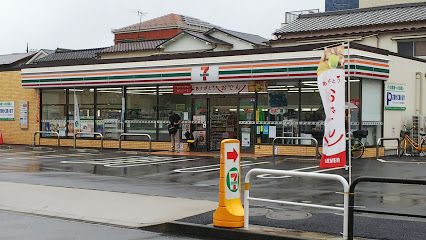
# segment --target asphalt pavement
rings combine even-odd
[[[188,199],[217,201],[219,168],[219,159],[206,157],[158,156],[141,153],[137,155],[111,150],[105,150],[101,152],[76,152],[65,148],[49,150],[31,150],[23,146],[12,146],[12,149],[0,148],[0,181],[62,187],[98,190],[114,192],[142,194],[154,196],[176,197]],[[271,199],[340,206],[343,201],[341,186],[335,182],[265,175],[256,175],[252,182],[251,196]],[[309,208],[299,208],[273,204],[266,204],[254,202],[251,220],[252,224],[287,228],[298,230],[328,233],[337,235],[341,233],[342,219],[341,213]],[[394,184],[378,184],[362,183],[357,187],[356,206],[363,209],[426,215],[426,187]],[[380,239],[426,239],[425,232],[426,223],[422,219],[414,218],[407,219],[393,216],[362,214],[355,217],[355,234],[362,237]],[[369,159],[353,161],[353,179],[362,176],[425,179],[426,157],[405,157],[401,158],[387,157],[381,160]],[[276,168],[309,172],[322,172],[342,175],[347,178],[349,173],[344,169],[323,170],[318,168],[318,160],[313,159],[278,156]],[[242,159],[243,176],[251,168],[273,168],[272,157],[254,159]],[[211,213],[207,212],[181,221],[209,225]]]

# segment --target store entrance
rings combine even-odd
[[[210,98],[209,115],[209,150],[220,150],[220,144],[222,140],[227,139],[238,139],[238,98],[234,97],[221,96],[219,97],[214,97]]]

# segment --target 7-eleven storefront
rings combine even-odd
[[[172,56],[164,56],[164,60],[159,60],[162,56],[109,61],[99,60],[96,64],[63,66],[54,62],[44,66],[40,65],[22,69],[22,87],[27,88],[35,88],[40,90],[40,130],[51,131],[58,131],[63,139],[62,145],[72,146],[75,98],[78,103],[81,122],[81,130],[87,132],[100,132],[106,137],[105,147],[114,148],[118,146],[118,137],[121,132],[150,134],[153,140],[153,148],[157,150],[167,150],[169,146],[168,123],[168,112],[172,110],[183,118],[182,130],[182,138],[185,143],[185,131],[192,132],[197,141],[199,151],[213,151],[219,149],[221,140],[228,138],[236,138],[241,140],[242,147],[245,151],[270,154],[272,150],[271,142],[275,137],[286,136],[305,136],[317,138],[322,143],[324,112],[316,83],[316,71],[319,60],[322,54],[322,50],[295,51],[289,48],[281,48],[217,53],[184,54]],[[375,145],[376,139],[383,136],[383,95],[384,83],[389,77],[389,60],[388,56],[351,48],[350,68],[351,80],[350,101],[358,107],[352,110],[352,129],[369,129],[369,135],[366,140],[367,145]],[[282,147],[280,151],[290,154],[314,155],[314,150],[305,146],[311,143],[304,141],[298,142],[290,140],[286,144],[298,145],[298,147]],[[144,140],[128,137],[123,144],[124,148],[147,148],[148,144]],[[97,140],[91,133],[83,136],[86,140],[79,141],[80,146],[98,146]],[[45,136],[42,140],[42,144],[55,144],[55,140]]]

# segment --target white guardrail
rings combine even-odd
[[[249,170],[245,177],[244,205],[244,228],[249,229],[249,200],[257,201],[289,205],[298,206],[317,208],[332,210],[343,211],[344,215],[343,224],[343,239],[347,240],[348,234],[349,198],[349,185],[345,178],[339,175],[331,174],[318,173],[306,172],[302,172],[287,170],[261,169],[257,168]],[[320,179],[333,180],[341,183],[343,187],[343,191],[344,199],[343,207],[338,207],[323,205],[302,203],[298,202],[284,201],[250,197],[250,177],[255,174],[260,174],[283,175],[290,176],[311,178]]]

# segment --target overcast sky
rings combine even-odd
[[[280,23],[284,21],[284,12],[290,11],[319,8],[322,12],[324,8],[324,0],[197,0],[0,0],[0,54],[24,52],[28,41],[30,49],[38,49],[43,48],[54,49],[58,47],[75,49],[90,48],[109,46],[113,44],[113,35],[110,30],[133,24],[139,21],[137,10],[147,13],[142,20],[146,20],[171,13],[181,14],[201,19],[208,22],[230,29],[250,33],[257,34],[269,39],[273,31],[280,27]]]

